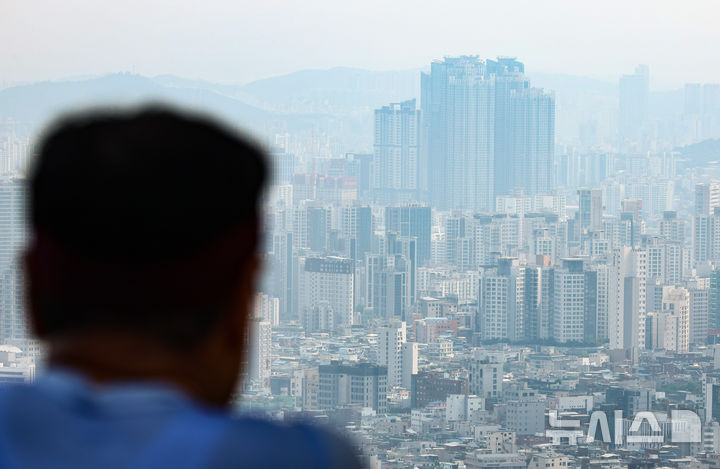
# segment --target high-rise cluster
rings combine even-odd
[[[422,74],[422,155],[423,167],[419,173],[421,187],[426,190],[428,199],[435,208],[442,210],[454,209],[488,211],[495,210],[495,196],[519,192],[529,195],[549,193],[554,189],[555,102],[553,94],[531,87],[522,63],[510,58],[482,61],[476,56],[464,56],[431,63],[430,74]]]

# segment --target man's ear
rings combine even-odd
[[[37,337],[41,339],[46,338],[47,332],[46,322],[40,313],[40,294],[37,289],[37,279],[39,274],[36,260],[32,249],[26,249],[22,254],[22,258],[24,281],[24,290],[26,317],[28,322],[32,330]]]

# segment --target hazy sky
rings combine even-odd
[[[193,78],[236,83],[305,69],[344,66],[381,70],[419,68],[435,58],[466,53],[490,57],[510,54],[525,62],[528,72],[537,71],[587,75],[615,81],[619,74],[632,72],[636,63],[649,63],[652,89],[678,87],[687,81],[720,82],[720,29],[717,25],[720,3],[716,0],[653,1],[639,0],[547,0],[495,0],[488,2],[477,0],[361,0],[249,1],[211,0],[126,0],[115,2],[99,0],[0,0],[0,82],[30,81],[123,71],[152,75],[167,73]]]

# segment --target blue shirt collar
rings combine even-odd
[[[172,384],[159,381],[122,381],[106,384],[97,384],[91,382],[79,372],[65,368],[54,367],[45,371],[36,383],[36,388],[50,398],[63,401],[64,403],[106,413],[132,414],[154,412],[168,412],[190,407],[194,405],[192,400],[185,394]]]

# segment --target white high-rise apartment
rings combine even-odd
[[[720,207],[713,207],[711,215],[696,215],[693,219],[693,252],[695,265],[708,261],[720,262]]]
[[[263,389],[270,389],[270,383],[272,356],[272,327],[269,321],[254,318],[251,322],[251,343],[249,361],[249,377],[259,383]]]
[[[597,264],[591,267],[596,276],[596,332],[597,340],[604,343],[608,338],[608,305],[610,300],[608,292],[609,274],[609,268],[607,264]]]
[[[510,278],[492,274],[485,274],[480,278],[479,311],[480,330],[483,340],[491,340],[496,339],[507,340],[508,336],[508,330],[509,310],[515,303],[514,299],[510,298],[511,294],[509,286]]]
[[[259,291],[256,295],[254,307],[254,312],[253,316],[256,318],[267,321],[273,326],[279,326],[279,299],[268,295]]]
[[[585,334],[585,274],[583,268],[583,261],[579,259],[563,259],[563,268],[556,268],[554,274],[553,320],[552,335],[555,340],[560,343],[571,342],[584,342]]]
[[[388,378],[387,382],[389,387],[398,386],[402,386],[409,390],[410,387],[411,375],[417,373],[418,348],[416,343],[408,343],[407,339],[405,322],[399,322],[380,328],[378,332],[378,347],[377,356],[378,364],[387,367]]]
[[[553,332],[551,328],[552,305],[554,300],[552,296],[554,275],[552,266],[547,265],[527,266],[523,269],[522,323],[523,335],[524,340],[550,339]]]
[[[485,398],[496,398],[502,395],[503,383],[503,369],[504,357],[498,353],[488,353],[483,350],[474,350],[470,364],[469,385],[469,393]]]
[[[647,314],[646,323],[646,348],[655,350],[658,349],[664,350],[677,351],[677,341],[678,321],[677,317],[667,312],[659,311],[661,312],[652,312]]]
[[[659,236],[667,241],[679,243],[683,245],[685,241],[685,219],[677,219],[677,212],[673,211],[665,211],[659,225]]]
[[[683,247],[679,243],[667,242],[656,237],[651,244],[646,248],[648,261],[647,278],[659,280],[661,284],[677,284],[681,282],[683,278]]]
[[[645,346],[646,291],[647,267],[647,251],[633,249],[627,246],[613,251],[608,274],[608,336],[611,349],[637,349]]]
[[[398,386],[402,384],[402,368],[403,364],[402,355],[402,347],[406,340],[406,327],[404,321],[397,325],[384,327],[380,328],[378,335],[378,355],[377,353],[378,364],[387,367],[388,378],[387,382],[389,387]]]
[[[501,258],[497,269],[483,273],[480,279],[480,285],[478,301],[479,307],[479,325],[483,340],[520,340],[525,332],[523,324],[524,272],[524,267],[518,268],[513,258]]]
[[[715,207],[720,207],[720,184],[716,183],[710,183],[704,184],[696,184],[695,191],[695,215],[704,216],[708,216],[712,214]]]
[[[662,311],[670,314],[677,319],[676,338],[676,347],[675,351],[679,353],[686,353],[689,351],[690,335],[690,297],[689,292],[685,288],[670,286],[663,287]]]

